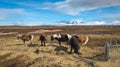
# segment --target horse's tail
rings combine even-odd
[[[85,42],[81,45],[86,46],[87,42],[88,44],[89,39],[89,38],[90,37],[86,36]]]
[[[30,40],[32,41],[34,37],[35,36],[31,35],[30,34],[31,38]]]

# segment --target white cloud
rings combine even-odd
[[[42,8],[50,8],[47,10],[52,10],[63,13],[68,14],[74,15],[78,14],[82,11],[90,10],[104,7],[115,6],[120,6],[120,0],[66,0],[62,2],[50,3],[52,2],[47,3],[49,2],[42,4],[45,6]]]
[[[112,22],[107,23],[110,25],[120,25],[120,21],[114,21]]]
[[[120,13],[113,13],[109,14],[104,14],[99,17],[106,18],[115,19],[113,18],[117,19],[117,17],[120,21]]]
[[[102,21],[97,21],[93,22],[87,22],[86,25],[107,25],[109,23]]]
[[[0,14],[8,15],[9,14],[14,14],[12,13],[16,14],[14,13],[21,13],[19,14],[24,13],[27,12],[23,9],[8,9],[4,8],[2,9],[1,7],[0,12]]]
[[[4,20],[6,18],[4,16],[0,16],[0,20]]]
[[[15,20],[17,21],[4,21],[0,22],[0,26],[24,26],[24,22],[20,20]]]
[[[7,2],[9,3],[13,3],[19,5],[30,7],[34,9],[39,9],[50,10],[58,12],[72,15],[76,15],[80,13],[81,11],[85,11],[104,7],[116,6],[120,6],[120,0],[64,0],[66,1],[53,2],[55,3],[51,2],[47,2],[41,3],[33,1],[25,2],[17,2],[19,1],[11,2]]]
[[[0,11],[0,20],[4,20],[8,17],[12,17],[14,15],[19,15],[17,14],[21,15],[26,14],[28,13],[23,9],[11,9],[1,8]]]
[[[38,23],[33,22],[26,24],[26,26],[39,26],[41,24]]]
[[[17,26],[21,26],[24,25],[24,22],[20,20],[18,20],[16,21],[11,23],[11,25]]]

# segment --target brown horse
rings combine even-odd
[[[77,38],[80,43],[83,43],[82,46],[88,46],[86,44],[88,43],[89,39],[89,37],[84,35],[72,35]]]
[[[32,34],[19,34],[18,36],[17,34],[17,39],[21,39],[25,45],[26,40],[27,41],[31,41],[31,45],[32,44],[33,36]]]

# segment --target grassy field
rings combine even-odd
[[[104,51],[103,47],[106,42],[108,43],[115,44],[120,44],[120,29],[119,25],[118,27],[106,26],[108,27],[102,26],[34,26],[2,26],[4,27],[0,27],[0,67],[93,67],[94,65],[90,62],[94,62],[95,64],[95,67],[119,67],[120,59],[120,48],[116,49],[116,48],[111,49],[110,52],[110,58],[107,62],[103,60],[104,56],[102,56],[92,59],[87,59],[84,57],[91,57]],[[51,42],[50,39],[50,35],[55,34],[55,33],[59,33],[63,34],[67,33],[72,34],[85,35],[89,36],[90,39],[88,43],[87,42],[88,47],[81,47],[79,51],[83,54],[82,55],[78,55],[73,53],[69,55],[70,47],[69,45],[65,45],[65,43],[62,43],[62,47],[61,45],[60,47],[56,41]],[[24,34],[30,33],[34,35],[35,37],[33,41],[32,40],[33,44],[30,44],[30,42],[26,42],[26,44],[22,44],[24,43],[20,40],[17,40],[16,37],[17,33],[18,35],[19,33]],[[47,34],[48,38],[46,39],[48,40],[46,46],[37,46],[41,44],[40,43],[38,40],[38,36],[41,34]],[[36,49],[39,49],[39,54],[37,54],[35,53]]]

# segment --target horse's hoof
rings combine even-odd
[[[77,53],[78,55],[82,55],[82,53]]]
[[[72,52],[69,52],[69,54],[72,54]]]

